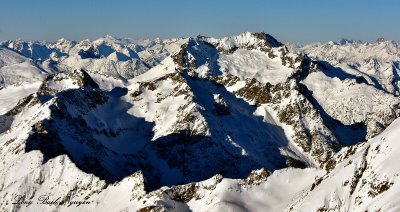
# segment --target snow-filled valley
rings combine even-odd
[[[397,158],[400,154],[400,76],[400,49],[397,43],[380,39],[376,42],[344,41],[312,44],[294,48],[281,43],[269,34],[247,32],[242,34],[221,39],[206,37],[146,40],[122,39],[106,36],[96,40],[70,41],[63,39],[54,42],[13,40],[0,41],[0,211],[400,211],[400,168],[397,164]]]

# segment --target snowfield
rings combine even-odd
[[[231,74],[237,76],[242,80],[249,78],[254,78],[258,81],[262,83],[268,83],[275,84],[284,82],[294,71],[294,70],[288,67],[282,66],[281,61],[279,57],[272,59],[268,57],[265,53],[258,50],[247,50],[239,49],[232,54],[226,55],[222,55],[219,59],[219,63],[221,67],[221,71],[225,74]]]

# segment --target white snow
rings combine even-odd
[[[1,89],[0,92],[0,115],[2,115],[11,109],[17,104],[19,100],[33,93],[35,93],[42,83],[40,82],[30,84],[26,84],[22,86],[13,86],[9,87],[6,89]]]
[[[294,71],[294,69],[283,66],[279,57],[276,57],[272,59],[267,56],[267,54],[259,50],[253,50],[237,49],[234,53],[226,55],[224,54],[220,55],[219,62],[220,67],[221,65],[221,71],[225,74],[231,74],[238,77],[242,80],[249,78],[253,78],[257,79],[260,83],[266,83],[268,82],[274,85],[275,84],[284,82]]]
[[[398,98],[391,95],[386,94],[382,91],[378,90],[371,86],[364,84],[359,84],[352,80],[341,80],[338,78],[331,78],[320,72],[316,72],[310,74],[304,81],[305,85],[312,91],[314,96],[322,106],[326,109],[329,114],[346,124],[350,124],[366,120],[368,114],[377,113],[379,112],[384,113],[387,109],[389,105],[393,105],[398,102]]]
[[[369,82],[373,77],[386,89],[390,92],[399,93],[398,82],[395,87],[392,83],[392,79],[397,77],[396,81],[398,81],[399,69],[398,65],[400,61],[400,49],[397,43],[393,41],[387,41],[385,40],[372,43],[354,42],[339,44],[333,42],[326,44],[316,44],[306,45],[298,50],[303,51],[310,56],[319,60],[323,60],[329,62],[335,66],[340,68],[349,73],[358,76],[365,76]]]

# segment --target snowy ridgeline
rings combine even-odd
[[[194,211],[344,211],[397,211],[399,203],[398,170],[395,160],[398,150],[400,104],[399,93],[399,48],[395,42],[380,40],[374,43],[344,42],[310,45],[299,48],[287,47],[268,34],[262,33],[244,33],[240,35],[218,39],[206,37],[154,40],[117,39],[109,36],[93,41],[87,40],[76,42],[63,39],[53,42],[4,41],[0,43],[0,155],[0,209],[5,210],[34,211],[38,210],[129,211],[141,210]]]

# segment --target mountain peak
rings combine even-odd
[[[252,32],[251,34],[261,40],[265,40],[271,47],[280,47],[284,45],[272,36],[269,34],[264,33],[266,32]]]
[[[236,36],[227,37],[227,39],[233,39],[239,42],[251,44],[255,43],[253,42],[261,41],[265,42],[268,46],[273,47],[280,47],[284,44],[281,43],[272,36],[269,34],[264,33],[266,32],[245,32]]]
[[[361,43],[361,41],[357,40],[348,39],[344,38],[340,38],[342,39],[339,39],[337,43],[340,45],[344,45],[355,44]]]
[[[374,42],[379,43],[384,42],[388,40],[384,39],[386,38],[381,37],[377,38],[378,39]]]
[[[260,48],[267,49],[276,48],[284,45],[278,41],[270,35],[263,32],[245,32],[238,35],[230,36],[219,39],[205,36],[201,35],[197,36],[197,39],[205,41],[212,44],[218,48],[216,49],[223,51],[227,53],[232,52],[240,48],[249,49]]]

